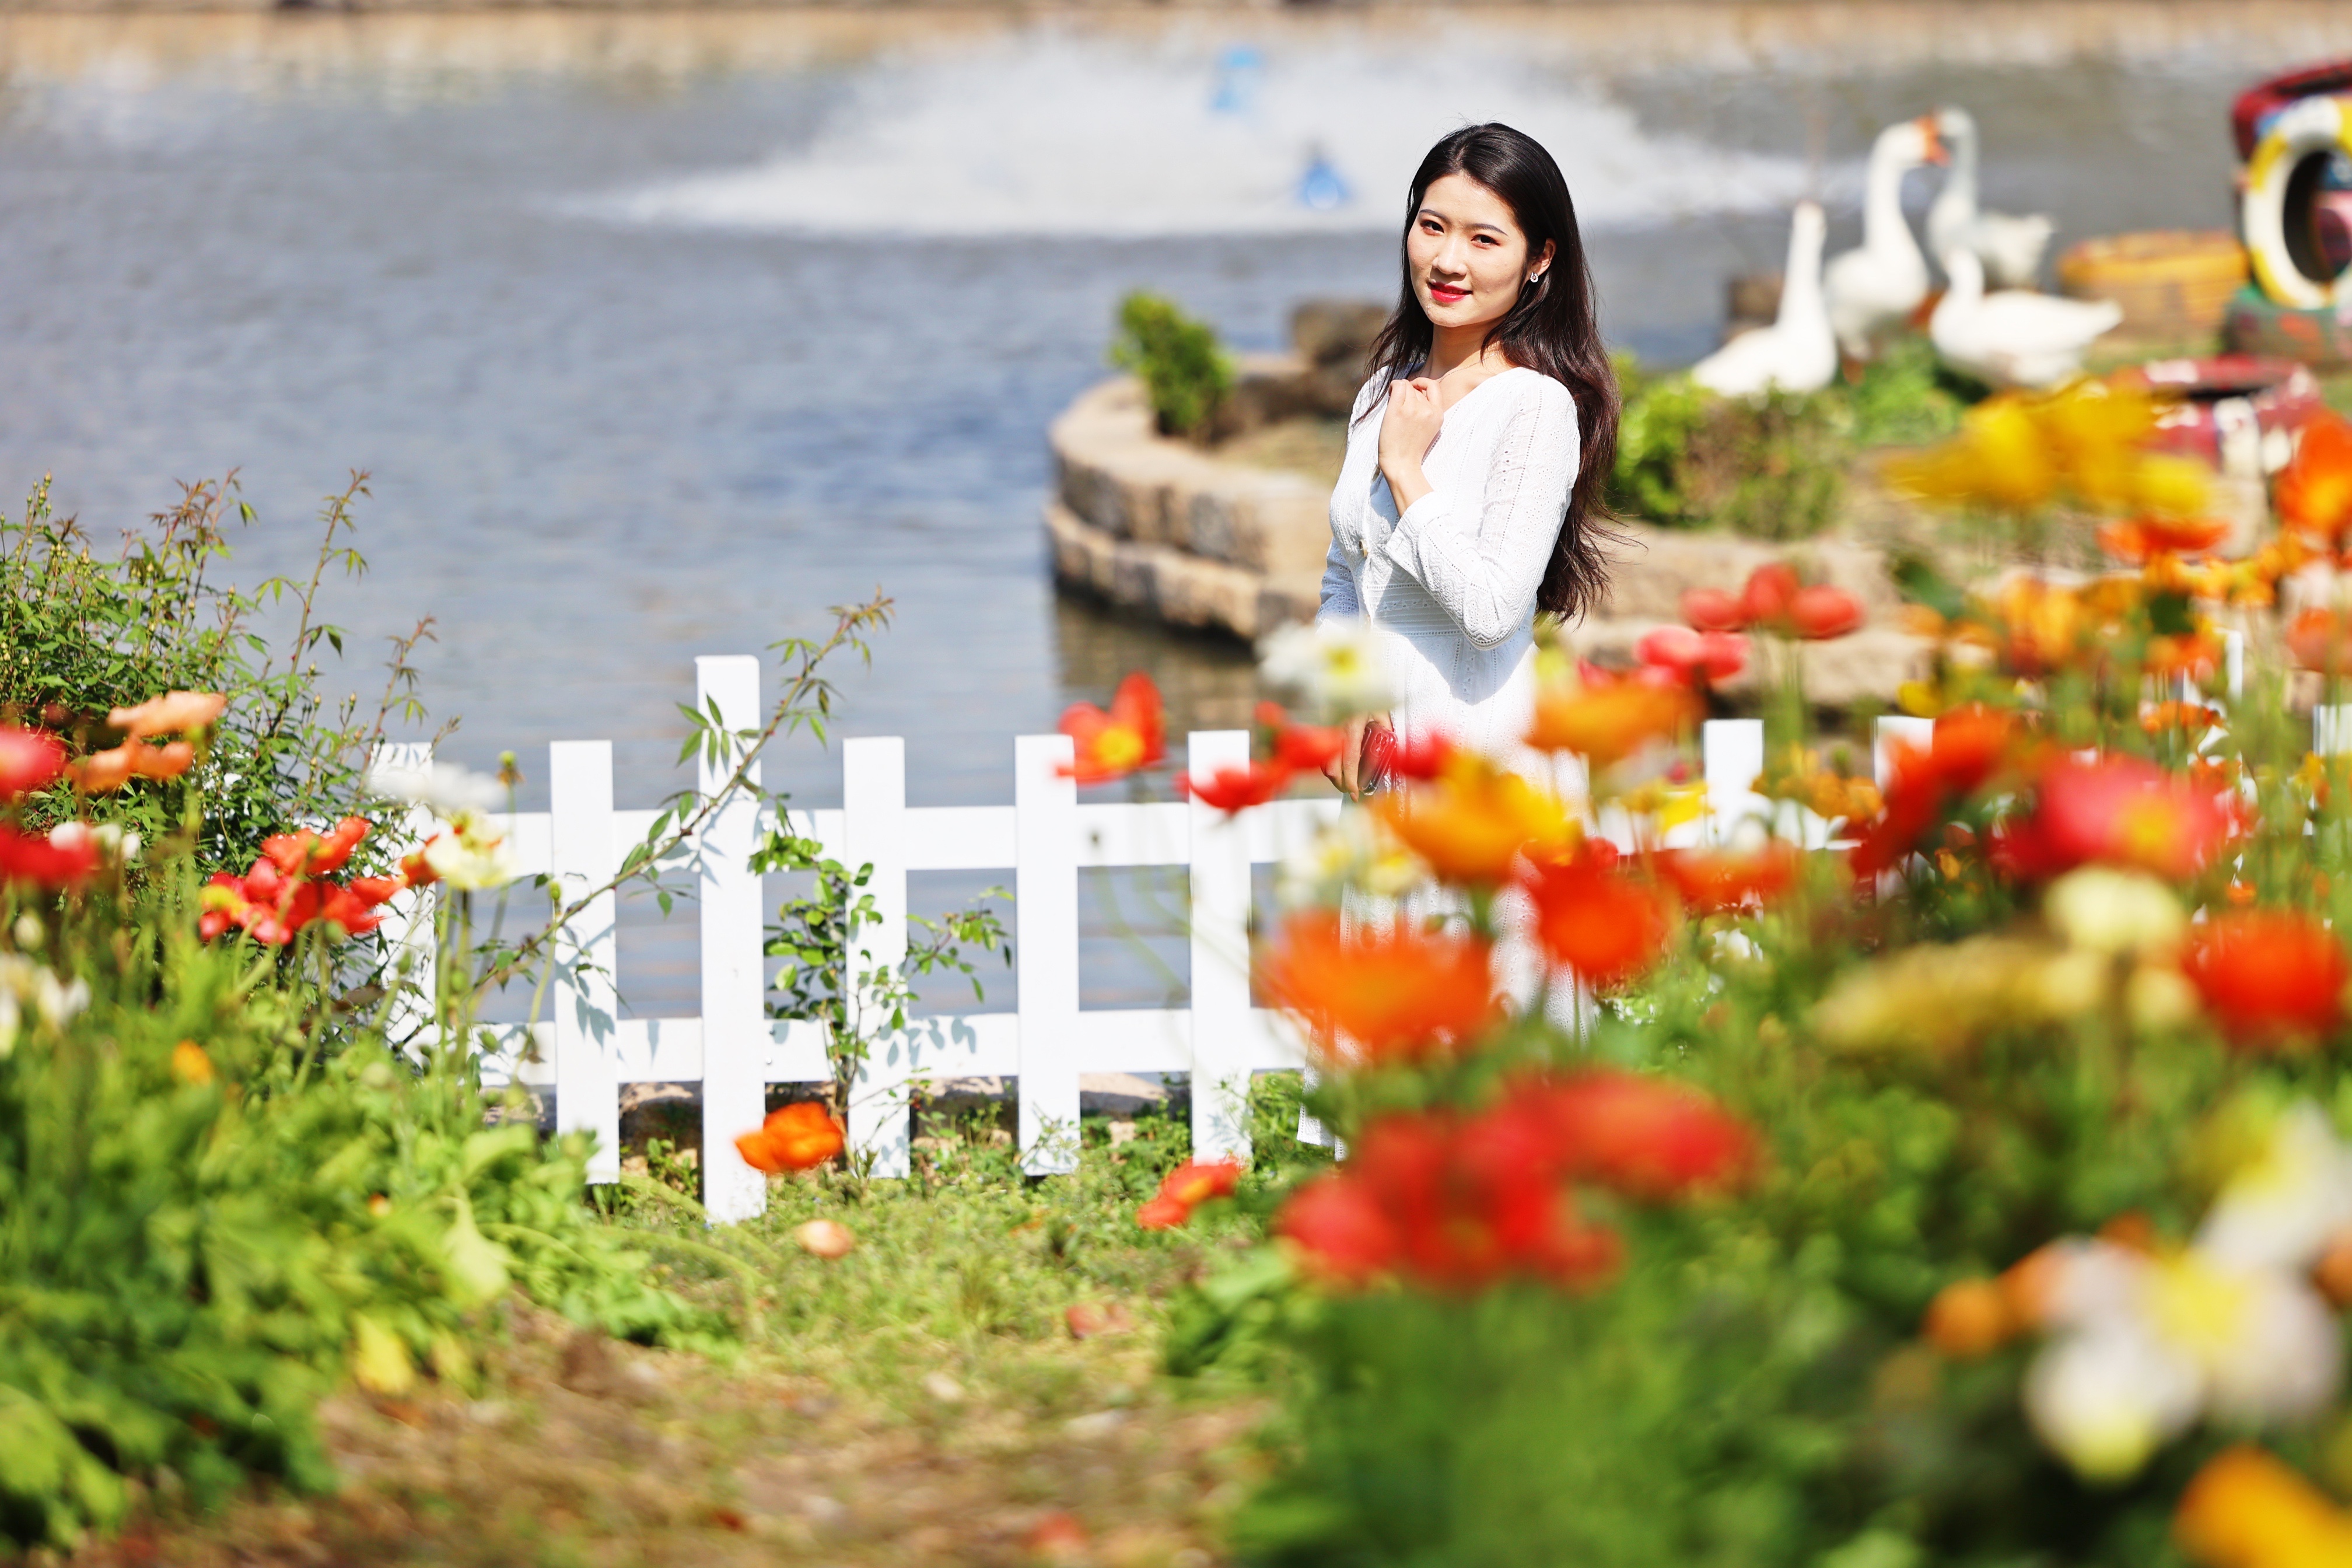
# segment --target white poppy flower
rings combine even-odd
[[[1267,683],[1295,694],[1324,722],[1336,722],[1358,716],[1384,712],[1394,705],[1394,697],[1381,633],[1368,622],[1355,619],[1332,619],[1284,628],[1268,638],[1261,648],[1260,669]]]

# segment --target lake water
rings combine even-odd
[[[1787,203],[1811,193],[1831,202],[1833,247],[1856,232],[1860,155],[1877,125],[1952,100],[1983,125],[1992,204],[2056,216],[2063,236],[2229,221],[2228,100],[2255,77],[2352,48],[2352,7],[2244,2],[2212,5],[1582,5],[1545,11],[1149,13],[1000,19],[964,12],[0,16],[0,480],[19,495],[41,476],[101,539],[165,503],[175,481],[238,469],[261,518],[239,552],[247,580],[306,560],[317,500],[358,468],[373,475],[360,536],[373,570],[333,595],[358,650],[429,614],[439,636],[422,661],[434,710],[464,716],[452,752],[478,765],[513,747],[529,773],[551,738],[614,738],[623,804],[649,804],[668,786],[695,654],[754,652],[880,586],[898,611],[868,670],[845,669],[845,732],[907,735],[917,805],[1009,801],[1012,742],[1138,666],[1160,675],[1181,731],[1242,721],[1254,691],[1246,655],[1056,597],[1039,542],[1047,420],[1100,374],[1114,302],[1136,286],[1169,292],[1244,347],[1275,347],[1301,297],[1388,295],[1403,181],[1430,139],[1466,119],[1503,118],[1545,139],[1570,174],[1614,340],[1656,360],[1686,361],[1713,344],[1727,276],[1777,267]],[[769,766],[806,804],[838,801],[837,763],[803,743]],[[1295,187],[1318,154],[1348,190],[1328,211],[1300,205]]]

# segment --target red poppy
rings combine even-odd
[[[1426,730],[1401,742],[1392,727],[1384,721],[1369,725],[1365,734],[1365,779],[1367,785],[1401,780],[1426,782],[1436,780],[1445,770],[1454,752],[1451,742],[1440,732]]]
[[[53,837],[26,834],[5,825],[0,825],[0,883],[36,886],[50,889],[70,889],[87,879],[100,866],[100,850],[94,837],[87,832]]]
[[[1597,1182],[1644,1201],[1657,1202],[1738,1184],[1751,1172],[1759,1156],[1755,1138],[1746,1125],[1693,1089],[1657,1079],[1613,1070],[1592,1070],[1559,1081],[1525,1086],[1515,1092],[1541,1110],[1559,1144],[1568,1170],[1580,1178]]]
[[[1901,865],[1953,806],[1993,780],[2019,749],[2016,715],[2007,710],[1969,704],[1937,717],[1927,750],[1899,743],[1892,747],[1882,814],[1862,828],[1848,863],[1858,877],[1871,878]]]
[[[60,740],[45,731],[0,725],[0,799],[12,799],[49,787],[65,771],[65,752]]]
[[[1733,633],[1746,628],[1747,618],[1740,596],[1722,588],[1696,587],[1684,591],[1680,605],[1685,625],[1700,632]]]
[[[348,937],[361,935],[374,930],[383,918],[382,907],[403,885],[395,879],[356,879],[345,885],[325,884],[319,918],[338,924]]]
[[[1571,860],[1538,866],[1527,885],[1536,909],[1536,934],[1547,952],[1587,984],[1604,989],[1633,979],[1664,956],[1673,924],[1669,896],[1654,885],[1635,879],[1587,855]]]
[[[1278,704],[1261,701],[1255,711],[1258,722],[1271,731],[1274,760],[1297,773],[1321,770],[1338,760],[1345,745],[1346,734],[1344,728],[1295,723]]]
[[[1787,625],[1792,603],[1803,586],[1793,569],[1782,562],[1770,562],[1758,567],[1751,574],[1741,594],[1741,605],[1746,623],[1778,629]]]
[[[1271,763],[1253,763],[1219,768],[1207,780],[1195,780],[1188,773],[1179,773],[1176,782],[1180,795],[1230,815],[1265,804],[1279,796],[1286,789],[1295,774],[1291,768],[1279,761]]]
[[[2139,758],[2112,754],[2086,763],[2068,756],[2053,762],[2040,775],[2033,812],[2005,837],[2007,869],[2026,877],[2055,875],[2088,862],[2129,867],[2177,880],[2189,879],[2209,865],[2228,836],[2231,821],[2213,796],[2190,782]]]
[[[1644,635],[1636,644],[1635,656],[1641,663],[1668,672],[1688,684],[1716,683],[1731,679],[1744,669],[1748,647],[1745,637],[1728,633],[1695,631],[1687,626],[1660,626]]]
[[[795,1101],[769,1113],[759,1130],[737,1137],[735,1145],[747,1164],[772,1175],[811,1169],[826,1163],[839,1154],[845,1142],[843,1129],[821,1105],[814,1101]]]
[[[1156,1195],[1138,1207],[1136,1218],[1139,1227],[1148,1230],[1164,1230],[1180,1228],[1189,1220],[1191,1210],[1176,1199],[1164,1195]]]
[[[1057,728],[1075,742],[1075,761],[1063,773],[1082,784],[1107,783],[1159,763],[1164,755],[1165,722],[1160,695],[1149,676],[1137,672],[1127,675],[1117,689],[1108,713],[1088,703],[1074,704],[1066,710]]]
[[[1651,858],[1653,868],[1675,889],[1686,906],[1702,914],[1769,903],[1793,886],[1801,868],[1804,854],[1796,845],[1776,840],[1749,850],[1667,849]]]
[[[1790,600],[1786,622],[1796,637],[1807,640],[1827,640],[1849,635],[1863,625],[1863,611],[1859,601],[1843,590],[1831,585],[1816,585],[1801,588]]]
[[[2181,965],[2227,1038],[2241,1048],[2264,1050],[2303,1045],[2333,1033],[2343,1023],[2345,986],[2352,980],[2352,964],[2336,935],[2308,913],[2277,909],[2247,909],[2215,913],[2195,929]]]
[[[263,840],[262,855],[285,876],[325,876],[341,870],[373,826],[367,819],[354,816],[341,819],[325,836],[307,827],[289,834],[274,835]]]
[[[1333,1058],[1373,1062],[1412,1058],[1461,1043],[1485,1030],[1496,1016],[1488,947],[1477,940],[1440,936],[1412,929],[1343,935],[1337,913],[1317,910],[1294,915],[1262,960],[1261,981],[1273,1003],[1298,1016],[1322,1049]]]
[[[1388,1272],[1444,1290],[1474,1290],[1507,1277],[1537,1278],[1569,1289],[1592,1286],[1613,1273],[1622,1255],[1614,1234],[1582,1220],[1549,1152],[1551,1136],[1541,1117],[1521,1103],[1510,1102],[1467,1120],[1446,1111],[1385,1116],[1368,1124],[1347,1167],[1299,1188],[1277,1216],[1275,1229],[1299,1246],[1312,1269],[1342,1283],[1359,1283]]]
[[[1403,1250],[1397,1226],[1369,1184],[1336,1171],[1306,1182],[1286,1199],[1274,1223],[1274,1231],[1298,1245],[1316,1272],[1337,1284],[1362,1285],[1393,1269]]]

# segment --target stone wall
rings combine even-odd
[[[1139,383],[1124,375],[1099,384],[1078,397],[1049,429],[1057,482],[1045,518],[1058,579],[1174,625],[1224,631],[1249,641],[1314,613],[1328,532],[1327,491],[1303,475],[1223,461],[1186,441],[1159,436]],[[1245,370],[1273,371],[1277,362],[1252,362]]]

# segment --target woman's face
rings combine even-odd
[[[1549,243],[1534,257],[1510,207],[1492,190],[1462,174],[1442,176],[1427,188],[1406,240],[1406,262],[1412,286],[1429,320],[1439,329],[1481,326],[1500,319],[1512,308],[1530,272],[1540,273],[1552,260],[1553,247]]]

